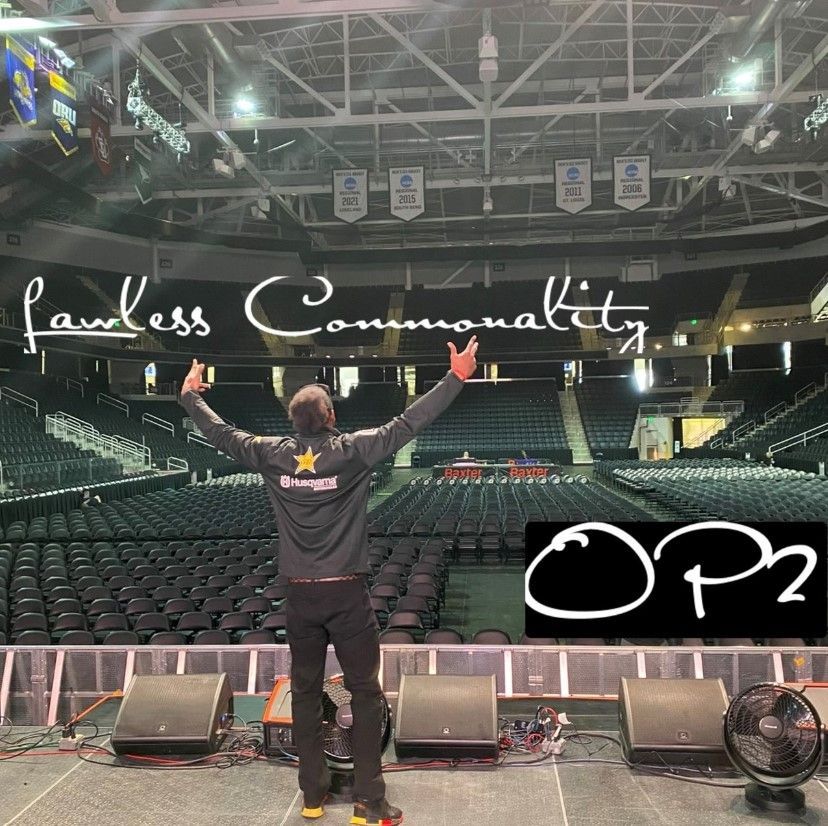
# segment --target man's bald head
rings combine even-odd
[[[298,390],[291,400],[288,410],[289,416],[297,431],[303,433],[316,433],[323,429],[329,422],[333,408],[330,396],[322,387],[315,385],[309,385]]]

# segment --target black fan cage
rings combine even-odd
[[[796,785],[805,781],[819,769],[822,763],[823,745],[820,720],[810,701],[801,693],[783,685],[765,683],[748,688],[731,701],[724,719],[724,739],[727,752],[731,760],[738,769],[751,778],[767,785]],[[764,720],[782,724],[778,736],[767,737],[759,723]]]
[[[337,719],[337,712],[342,706],[351,704],[351,694],[344,686],[341,675],[324,680],[322,701],[323,715],[324,750],[327,757],[337,763],[353,763],[352,731],[350,726],[342,726]],[[390,712],[387,702],[383,695],[383,710],[380,733],[383,751],[388,744],[391,729]]]

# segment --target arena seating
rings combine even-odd
[[[814,396],[789,410],[760,429],[754,432],[747,438],[737,443],[738,448],[758,457],[764,456],[771,446],[784,440],[798,435],[828,422],[828,392],[823,388]],[[823,455],[825,444],[821,445]]]
[[[267,349],[261,334],[245,317],[243,287],[237,283],[165,280],[157,285],[148,280],[138,309],[139,317],[144,322],[157,312],[167,321],[176,306],[185,306],[184,318],[190,320],[190,301],[187,296],[198,296],[197,304],[202,307],[203,317],[209,325],[211,333],[207,337],[196,335],[195,329],[190,335],[180,336],[174,331],[154,331],[164,344],[165,349],[175,352],[205,352],[205,344],[219,345],[222,352],[242,353],[250,355],[267,355]],[[113,306],[117,307],[124,278],[106,273],[97,273],[92,277],[98,287],[112,299]],[[138,282],[134,279],[131,295],[135,295]]]
[[[655,463],[606,461],[595,465],[596,474],[664,508],[677,520],[695,521],[709,519],[756,521],[824,521],[828,512],[828,480],[811,473],[767,466],[741,460],[709,459],[686,459]]]
[[[404,410],[407,399],[407,389],[405,385],[393,384],[371,384],[361,383],[352,390],[348,397],[334,400],[338,428],[347,432],[379,426],[388,422]]]
[[[370,321],[377,318],[384,323],[388,317],[391,288],[375,286],[369,287],[350,287],[336,286],[330,299],[316,309],[314,328],[321,326],[334,319],[339,319],[349,322],[360,320]],[[314,335],[314,341],[325,346],[351,347],[355,348],[359,346],[374,347],[383,343],[384,329],[372,329],[362,330],[352,328],[333,333],[324,329]]]
[[[571,465],[571,452],[568,447],[557,390],[552,381],[531,381],[527,382],[503,382],[496,384],[470,383],[446,412],[417,437],[416,452],[423,466],[458,457],[465,451],[480,459],[495,459],[518,456],[524,451],[533,458],[543,458]]]
[[[384,332],[381,328],[362,330],[351,328],[332,333],[324,329],[326,324],[336,318],[346,322],[379,320],[384,323],[387,319],[392,288],[379,286],[365,287],[352,287],[336,286],[331,297],[324,304],[317,306],[308,306],[302,302],[306,294],[314,301],[319,300],[324,293],[316,281],[304,286],[281,284],[259,292],[258,298],[272,326],[277,329],[300,330],[323,328],[312,336],[319,345],[339,347],[377,346],[382,343]]]
[[[253,474],[240,474],[171,491],[167,490],[9,525],[0,548],[0,631],[14,643],[133,644],[220,643],[283,640],[285,583],[278,575],[278,533],[261,479]],[[455,485],[418,477],[372,512],[370,554],[372,600],[380,623],[391,630],[403,630],[420,640],[439,626],[451,559],[522,559],[523,526],[528,519],[641,519],[648,514],[599,485],[529,483],[517,480],[481,485]],[[251,630],[271,633],[248,637]]]
[[[703,447],[709,447],[711,441],[723,439],[725,444],[732,442],[732,434],[744,425],[752,421],[762,424],[766,412],[782,402],[793,403],[796,393],[804,387],[814,382],[823,383],[825,368],[803,368],[792,370],[788,375],[781,371],[742,371],[734,372],[724,381],[716,385],[710,397],[710,401],[726,401],[739,400],[744,401],[744,413],[732,420],[728,426],[720,431],[707,441]]]
[[[555,484],[558,478],[536,482],[519,479],[491,478],[474,482],[417,477],[371,512],[369,530],[370,536],[399,537],[440,537],[455,560],[470,558],[479,562],[487,560],[522,561],[525,523],[532,520],[575,521],[599,519],[621,521],[651,519],[650,514],[600,485],[563,483]]]
[[[585,433],[593,456],[599,452],[606,458],[625,458],[635,452],[630,447],[640,404],[675,401],[679,394],[660,394],[640,393],[631,376],[600,378],[586,378],[574,385]]]
[[[9,496],[28,490],[41,490],[93,481],[102,481],[119,477],[122,472],[120,463],[113,459],[102,459],[89,450],[81,450],[71,444],[57,439],[44,431],[42,420],[35,419],[32,413],[4,402],[0,407],[0,461],[3,469],[1,482]]]
[[[0,281],[0,307],[5,310],[18,327],[23,327],[23,299],[27,286],[32,279],[39,276],[44,278],[44,289],[42,298],[31,307],[33,323],[38,328],[48,328],[50,319],[58,313],[63,312],[69,313],[77,324],[79,319],[110,318],[113,304],[103,303],[96,293],[88,289],[77,275],[82,271],[78,268],[66,267],[19,259],[4,259],[3,277]]]
[[[673,335],[677,320],[693,318],[704,319],[715,314],[732,279],[733,272],[732,268],[688,273],[671,273],[654,282],[636,283],[624,283],[608,278],[594,278],[589,281],[589,299],[592,306],[602,306],[610,290],[613,290],[613,306],[640,306],[649,307],[649,311],[631,311],[615,314],[614,319],[641,319],[648,325],[648,335],[663,336]]]
[[[82,397],[77,390],[60,385],[53,377],[29,372],[13,371],[5,374],[4,382],[16,390],[37,400],[40,406],[40,415],[62,411],[91,424],[102,433],[112,435],[117,434],[140,444],[146,444],[152,452],[152,459],[155,467],[164,468],[168,457],[186,459],[191,470],[201,471],[210,468],[232,467],[234,463],[227,457],[221,456],[211,448],[187,443],[181,427],[181,422],[186,412],[176,404],[176,417],[170,422],[176,426],[178,436],[174,437],[168,432],[151,425],[140,424],[141,408],[130,409],[130,416],[108,405],[95,403],[97,394],[92,391],[88,397]],[[39,421],[37,427],[45,427],[44,423]]]
[[[790,261],[776,261],[765,264],[753,264],[747,268],[750,274],[746,285],[741,295],[738,307],[740,309],[809,303],[810,293],[828,269],[828,257],[818,258],[798,259]]]
[[[281,435],[292,433],[293,429],[284,406],[274,395],[272,387],[263,388],[259,386],[245,385],[236,386],[217,384],[203,395],[206,401],[218,414],[232,421],[236,426],[254,433],[265,435]]]
[[[539,324],[544,324],[543,299],[546,281],[516,281],[494,284],[489,289],[478,285],[458,290],[441,290],[419,289],[406,292],[403,318],[411,320],[444,320],[448,322],[464,319],[476,321],[494,314],[512,324],[518,315],[534,312]],[[498,328],[485,330],[486,346],[489,353],[538,352],[558,352],[579,349],[581,345],[579,329],[573,327],[568,332],[551,329],[518,331]],[[457,343],[472,334],[459,334],[440,329],[431,329],[401,330],[400,355],[446,354],[446,340],[452,337]],[[567,319],[561,319],[562,327]]]

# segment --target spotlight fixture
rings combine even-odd
[[[743,144],[752,148],[756,143],[759,137],[759,126],[749,126],[744,129],[740,137]]]
[[[66,54],[66,52],[59,48],[53,46],[52,50],[55,56],[63,67],[70,69],[75,67],[76,63],[73,59]]]
[[[213,170],[219,175],[228,179],[232,179],[236,176],[233,167],[227,163],[221,158],[215,158],[212,162]]]
[[[771,149],[781,136],[781,131],[777,129],[770,129],[763,138],[756,143],[754,147],[754,152],[757,154],[763,154]]]
[[[250,84],[238,93],[233,103],[233,118],[240,118],[247,117],[257,114],[260,108],[259,103],[253,93],[253,86]]]

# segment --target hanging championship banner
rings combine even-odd
[[[635,210],[649,203],[651,199],[650,155],[641,156],[618,156],[613,158],[614,192],[614,203],[628,210]]]
[[[591,159],[562,160],[555,161],[555,176],[556,206],[572,215],[592,205],[592,172]]]
[[[76,94],[74,86],[65,78],[56,72],[49,71],[49,79],[52,101],[52,135],[63,152],[67,157],[73,154],[78,150],[77,129],[77,115]]]
[[[90,84],[88,98],[90,110],[90,130],[92,154],[99,169],[104,177],[112,174],[112,146],[110,128],[111,117],[114,111],[115,103],[109,92],[98,84]]]
[[[6,41],[6,68],[9,86],[9,101],[20,123],[25,126],[30,126],[35,124],[37,120],[37,112],[35,94],[35,57],[33,47],[17,41],[7,36]]]
[[[352,223],[366,216],[368,212],[368,204],[369,182],[367,169],[342,169],[332,171],[332,181],[333,211],[336,218],[348,223]]]
[[[425,209],[424,200],[425,193],[424,184],[424,167],[396,167],[388,169],[389,208],[392,215],[406,221],[410,221],[423,213]]]

